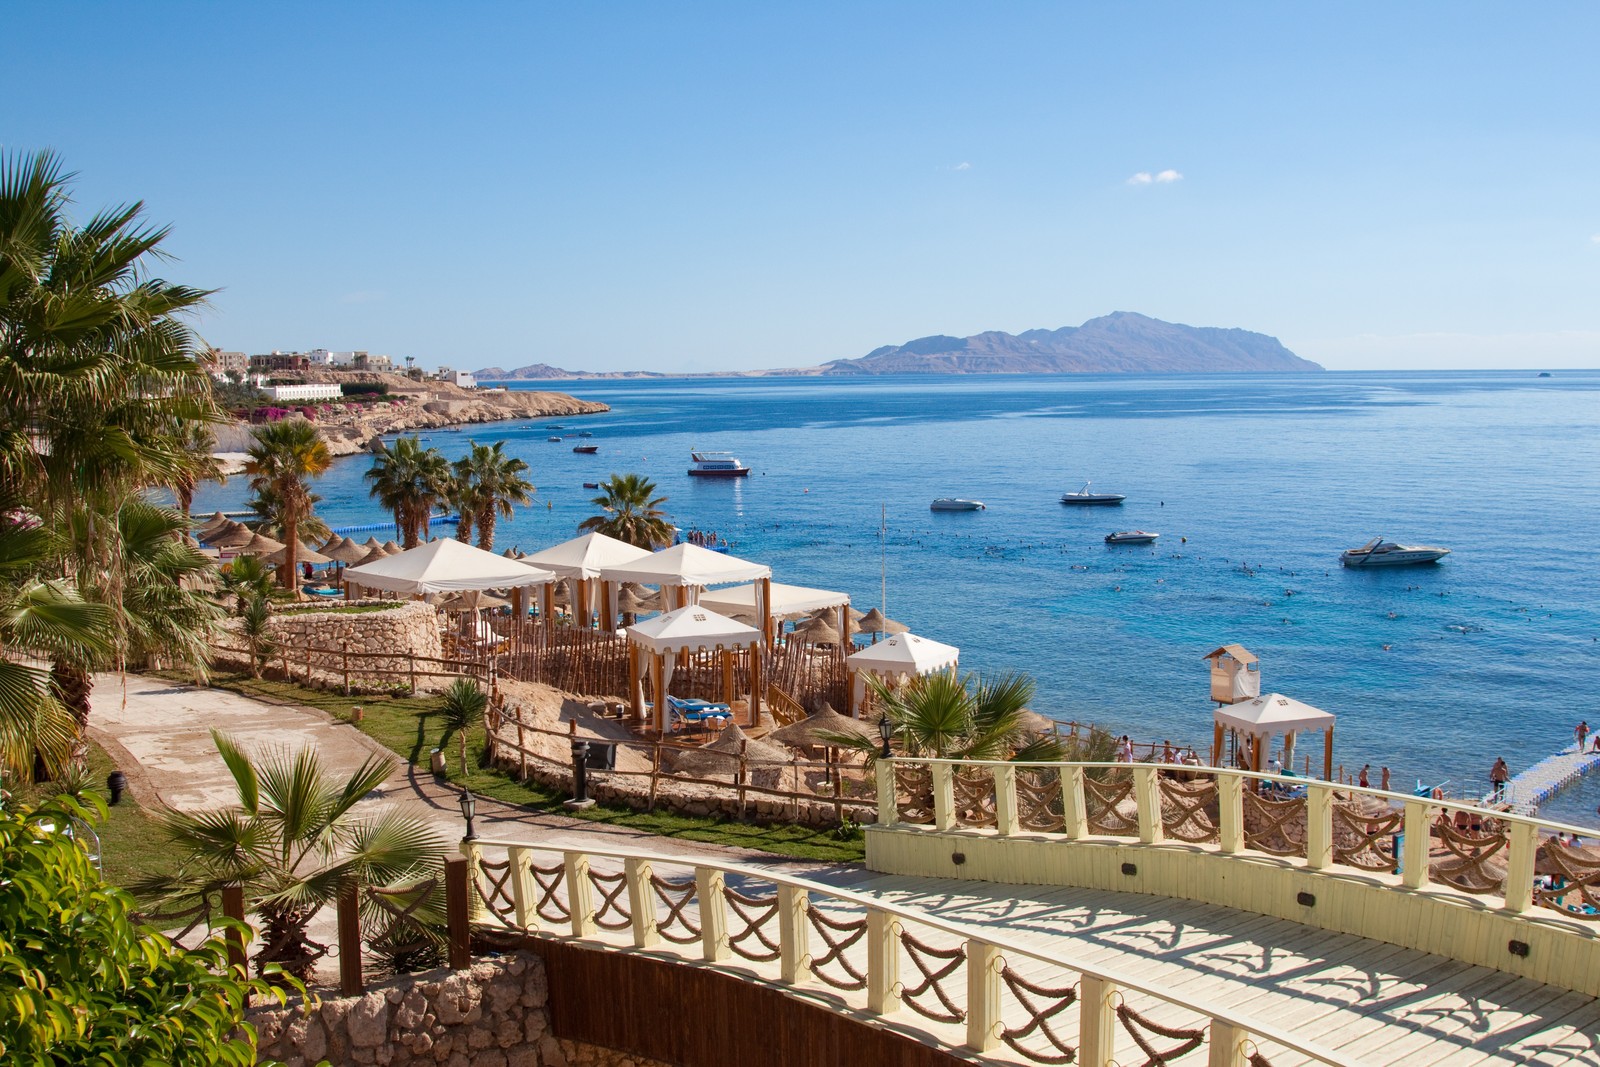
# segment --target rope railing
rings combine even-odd
[[[580,893],[563,901],[566,922],[551,922],[528,906],[511,917],[484,908],[477,917],[502,944],[505,936],[550,934],[707,965],[784,988],[827,988],[846,1009],[874,1014],[921,1038],[976,1051],[1013,1054],[1033,1064],[1167,1062],[1196,1049],[1207,1048],[1211,1063],[1244,1067],[1266,1047],[1324,1065],[1351,1061],[1263,1020],[1166,989],[1113,967],[1062,957],[1058,952],[1025,945],[1002,930],[980,928],[806,878],[712,858],[675,856],[628,848],[572,848],[482,837],[462,844],[473,881],[509,869],[514,902],[577,886]],[[629,914],[628,933],[600,928],[590,892],[602,885],[615,896],[606,909]],[[532,872],[557,869],[569,872],[564,882],[547,891]],[[699,935],[666,937],[666,926]],[[541,867],[533,857],[560,857]],[[486,853],[507,857],[485,862]]]

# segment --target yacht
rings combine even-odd
[[[1125,499],[1125,494],[1097,493],[1091,491],[1091,483],[1086,482],[1083,488],[1076,492],[1064,493],[1061,497],[1061,503],[1065,505],[1121,505]]]
[[[1154,543],[1160,537],[1158,533],[1139,530],[1115,532],[1106,535],[1104,543],[1114,545],[1118,544],[1145,545]]]
[[[980,501],[955,498],[939,498],[932,501],[930,511],[977,511],[986,510],[986,505]]]
[[[597,454],[599,445],[590,444],[581,444],[573,448],[573,453],[584,454]]]
[[[690,453],[695,466],[687,471],[690,476],[727,478],[734,477],[743,477],[749,475],[749,468],[741,464],[739,460],[729,452],[716,452],[699,451]]]
[[[1450,553],[1450,549],[1436,546],[1418,546],[1404,545],[1375,538],[1364,546],[1344,551],[1340,558],[1345,567],[1392,566],[1431,563],[1438,561]]]
[[[559,443],[564,439],[559,436],[551,436],[547,438],[548,442],[555,443]]]

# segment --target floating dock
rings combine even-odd
[[[1575,744],[1527,768],[1513,777],[1508,783],[1502,796],[1496,798],[1492,792],[1484,796],[1484,803],[1508,803],[1512,810],[1521,814],[1533,815],[1552,796],[1583,775],[1600,767],[1600,752],[1592,751],[1592,742],[1590,750],[1580,752]]]
[[[348,526],[333,528],[330,532],[337,535],[345,535],[356,532],[368,532],[383,529],[396,529],[395,523],[391,520],[385,522]],[[460,515],[442,515],[429,518],[429,525],[447,524],[451,525],[460,524]]]

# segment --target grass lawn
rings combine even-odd
[[[483,731],[475,731],[468,744],[467,775],[461,773],[458,738],[448,734],[436,717],[442,699],[437,696],[395,698],[351,696],[306,688],[281,681],[252,679],[247,673],[216,673],[211,685],[269,701],[300,704],[322,710],[340,721],[351,722],[353,707],[360,706],[364,713],[359,729],[411,763],[426,767],[432,748],[444,749],[450,783],[463,784],[477,794],[533,811],[559,813],[673,838],[752,849],[800,859],[834,862],[863,862],[864,844],[859,832],[843,840],[831,829],[782,824],[762,826],[724,819],[683,815],[666,811],[642,812],[618,806],[599,805],[585,812],[571,813],[561,806],[568,797],[534,782],[520,783],[502,771],[482,766],[484,743]]]

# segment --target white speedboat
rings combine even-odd
[[[1344,551],[1340,558],[1345,567],[1391,566],[1434,563],[1450,553],[1450,549],[1436,546],[1414,546],[1385,541],[1381,538],[1375,538],[1364,546]]]
[[[691,457],[696,465],[687,472],[690,476],[709,477],[742,477],[749,475],[749,468],[741,464],[739,460],[728,452],[698,452],[691,452]]]
[[[1091,483],[1086,482],[1083,488],[1076,492],[1064,493],[1061,497],[1061,503],[1065,505],[1120,505],[1125,499],[1125,494],[1097,493],[1091,491]]]
[[[1104,539],[1106,544],[1114,544],[1147,545],[1155,542],[1159,536],[1159,533],[1138,530],[1109,533]]]
[[[932,501],[930,511],[977,511],[986,510],[986,505],[980,501],[955,498],[939,498]]]

